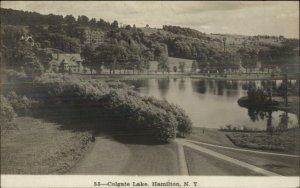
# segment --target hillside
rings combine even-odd
[[[37,62],[30,65],[37,68],[42,67],[47,67],[47,60],[50,52],[59,50],[66,53],[80,53],[85,60],[84,62],[85,66],[100,73],[104,67],[112,72],[116,69],[127,71],[132,70],[143,71],[149,69],[151,61],[157,61],[161,71],[167,71],[167,57],[197,60],[197,68],[205,67],[209,64],[211,68],[219,72],[223,72],[225,67],[234,70],[238,69],[241,63],[245,69],[250,71],[255,68],[260,64],[262,68],[272,69],[278,67],[283,70],[288,65],[299,64],[299,39],[288,39],[281,36],[250,36],[223,34],[207,34],[193,29],[176,26],[170,26],[164,25],[163,28],[149,28],[151,27],[138,28],[134,26],[127,25],[120,27],[117,20],[111,23],[107,22],[102,19],[98,20],[84,16],[79,16],[77,19],[71,15],[64,16],[49,14],[51,15],[44,15],[34,12],[27,12],[8,9],[1,9],[1,53],[5,55],[0,64],[10,67],[21,68],[27,63]],[[169,63],[172,63],[172,58],[169,58]],[[31,41],[28,42],[29,37]]]

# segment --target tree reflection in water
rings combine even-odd
[[[225,81],[221,80],[217,82],[217,95],[224,95],[225,83]]]
[[[255,122],[256,121],[263,120],[266,118],[267,118],[266,125],[266,131],[270,133],[271,134],[273,134],[274,131],[285,131],[288,129],[289,119],[288,112],[282,112],[282,114],[280,116],[280,121],[278,125],[276,127],[273,123],[273,118],[272,114],[274,111],[275,110],[267,109],[269,110],[263,109],[248,108],[248,115],[251,120],[251,121]]]
[[[157,82],[158,82],[158,86],[161,96],[165,97],[167,94],[169,89],[170,83],[170,79],[158,79]]]
[[[182,77],[179,82],[179,89],[182,93],[183,92],[185,91],[185,81]]]
[[[192,87],[193,91],[194,91],[201,94],[205,94],[207,90],[207,84],[205,80],[196,80],[198,81],[193,81],[192,83]]]
[[[288,116],[288,112],[283,112],[280,116],[280,121],[278,127],[279,130],[287,130],[288,128],[289,117]]]

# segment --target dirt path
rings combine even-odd
[[[89,150],[87,155],[76,164],[67,174],[82,174],[86,175],[95,174],[103,174],[107,175],[114,174],[119,174],[125,166],[130,157],[130,152],[128,148],[123,144],[117,142],[107,137],[97,136],[93,144]]]

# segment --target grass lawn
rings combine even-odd
[[[299,140],[300,135],[299,128],[292,128],[285,132],[275,132],[271,135],[270,133],[264,132],[249,132],[245,133],[241,132],[234,132],[226,133],[228,137],[232,140],[233,143],[237,146],[255,149],[268,150],[273,150],[294,154],[299,154],[300,149],[299,151],[300,143],[299,145],[300,138]]]
[[[193,130],[190,136],[187,137],[187,139],[202,142],[219,145],[231,147],[235,147],[233,143],[227,138],[225,133],[216,129],[211,128],[207,128],[193,127]],[[204,133],[203,131],[204,129]]]
[[[269,155],[257,153],[252,153],[244,151],[234,151],[222,148],[217,148],[209,146],[207,146],[199,145],[202,147],[213,150],[214,151],[222,154],[253,165],[285,176],[295,176],[299,175],[299,158],[295,157],[280,156],[274,155]]]
[[[221,159],[216,158],[204,153],[195,150],[188,147],[184,147],[185,154],[189,172],[189,175],[204,175],[221,176],[225,175],[227,176],[232,175],[236,176],[251,175],[255,176],[260,175],[242,167],[237,166],[225,161]]]
[[[280,102],[279,103],[278,109],[281,110],[286,110],[291,113],[293,113],[299,116],[299,105],[300,103],[299,96],[289,96],[288,99],[288,107],[285,107],[285,102],[283,98],[281,97],[273,97],[273,100]]]
[[[30,117],[17,117],[13,123],[14,125],[14,129],[5,130],[1,132],[1,174],[59,174],[64,172],[74,165],[84,153],[90,142],[91,137],[89,132],[76,132],[68,130],[64,130],[60,129],[60,125],[52,123],[46,122],[43,120]]]

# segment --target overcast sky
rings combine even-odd
[[[231,1],[227,2],[183,1],[185,2],[157,1],[141,1],[137,2],[131,1],[120,2],[114,1],[103,1],[99,2],[93,1],[86,2],[80,1],[71,2],[63,1],[56,2],[50,1],[41,1],[37,2],[23,1],[1,1],[1,7],[6,8],[10,8],[20,10],[35,11],[44,14],[50,14],[50,13],[62,15],[72,14],[77,18],[78,15],[85,15],[90,18],[95,17],[97,20],[101,18],[107,21],[117,20],[120,23],[133,25],[134,23],[138,27],[143,27],[148,24],[152,27],[156,27],[160,28],[164,25],[174,25],[193,28],[205,33],[222,33],[252,35],[264,34],[271,35],[282,35],[289,38],[299,38],[299,2],[295,1],[286,2],[282,1],[272,2],[235,2]]]

